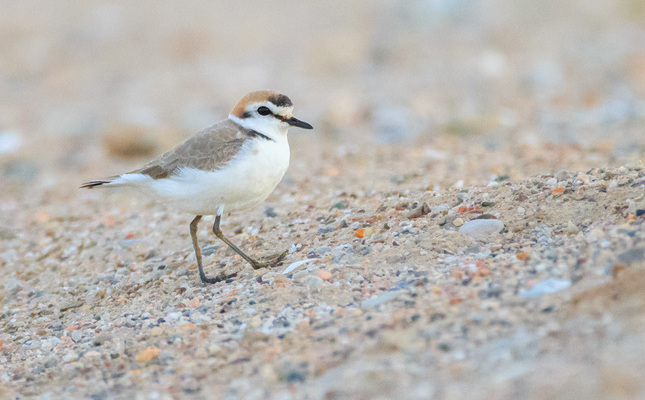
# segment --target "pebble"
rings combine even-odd
[[[362,307],[372,307],[377,306],[386,302],[399,298],[403,294],[399,291],[391,291],[368,299],[362,302]]]
[[[464,220],[461,218],[457,218],[453,220],[452,224],[457,227],[464,225]]]
[[[64,356],[63,357],[63,361],[67,363],[70,363],[75,361],[78,360],[78,355],[75,353],[69,353]]]
[[[100,346],[107,342],[112,340],[112,335],[106,332],[102,332],[94,338],[93,343],[96,346]]]
[[[499,233],[504,227],[504,223],[502,221],[495,219],[479,219],[477,220],[472,220],[465,223],[459,230],[462,235],[467,236],[473,238],[481,238]]]
[[[550,186],[554,186],[557,185],[558,181],[556,178],[549,178],[545,183]]]
[[[521,290],[519,294],[523,297],[532,298],[539,297],[544,294],[555,293],[559,291],[563,290],[571,286],[571,281],[567,280],[562,280],[551,278],[544,281],[538,283],[528,290]]]
[[[568,181],[570,178],[571,180],[572,175],[569,171],[563,170],[561,170],[556,173],[554,177],[557,181],[561,182],[562,181]]]
[[[575,182],[579,182],[585,184],[589,183],[590,179],[588,175],[587,175],[583,172],[579,172],[575,177]]]
[[[572,234],[576,234],[580,232],[579,228],[571,221],[569,220],[567,223],[566,233],[572,235]]]
[[[191,309],[195,309],[198,308],[200,303],[199,298],[195,297],[186,301],[186,306]]]
[[[316,253],[320,255],[323,255],[331,253],[332,249],[330,246],[322,246],[316,250]]]
[[[609,182],[608,189],[615,189],[618,185],[618,184],[617,180],[614,179]]]
[[[323,280],[326,281],[330,280],[332,276],[332,274],[330,271],[324,270],[320,270],[317,272],[317,276]]]
[[[166,315],[165,320],[168,322],[173,322],[178,320],[181,316],[179,313],[174,312]]]
[[[78,330],[73,330],[70,335],[71,339],[75,342],[79,342],[82,338],[81,332]]]
[[[135,356],[135,360],[140,364],[145,364],[152,360],[153,359],[158,357],[160,353],[160,349],[155,347],[147,347],[147,348],[140,352]]]
[[[317,276],[312,276],[307,282],[308,285],[311,286],[318,286],[322,284],[324,282],[323,279]]]
[[[0,133],[0,154],[8,154],[16,152],[22,144],[23,140],[20,134],[14,131],[4,131]]]
[[[438,213],[442,212],[447,211],[451,208],[450,207],[448,204],[440,204],[442,205],[438,205],[431,208],[431,212],[434,213]]]
[[[418,218],[427,214],[431,212],[431,210],[429,206],[424,202],[421,205],[414,209],[409,212],[407,216],[409,219]]]
[[[355,236],[358,238],[366,238],[370,237],[373,233],[373,229],[371,228],[360,228],[355,231]]]

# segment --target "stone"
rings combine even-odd
[[[459,233],[465,236],[470,237],[475,239],[479,239],[499,233],[504,227],[504,223],[502,221],[495,219],[480,219],[476,220],[472,220],[467,222],[459,229]]]

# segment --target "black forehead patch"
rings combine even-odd
[[[291,107],[294,105],[291,101],[287,96],[282,94],[277,94],[279,95],[273,95],[268,98],[268,101],[274,104],[275,106],[280,107]]]

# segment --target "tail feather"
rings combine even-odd
[[[112,183],[119,176],[115,176],[111,177],[98,180],[95,180],[83,183],[79,188],[84,188],[91,189]]]

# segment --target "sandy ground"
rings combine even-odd
[[[554,2],[538,6],[510,1],[467,1],[281,2],[281,8],[262,2],[222,5],[193,1],[178,9],[174,2],[16,2],[3,4],[0,27],[0,398],[170,399],[174,398],[387,399],[628,399],[645,397],[641,371],[645,368],[645,167],[645,9],[639,1]],[[198,130],[224,117],[241,94],[261,87],[277,88],[293,98],[296,116],[313,124],[314,132],[291,131],[292,164],[286,177],[262,207],[224,217],[221,229],[253,256],[290,250],[282,266],[254,271],[212,235],[208,217],[199,230],[207,274],[238,273],[226,282],[206,286],[199,281],[186,216],[131,191],[79,191],[81,182],[133,169]]]

